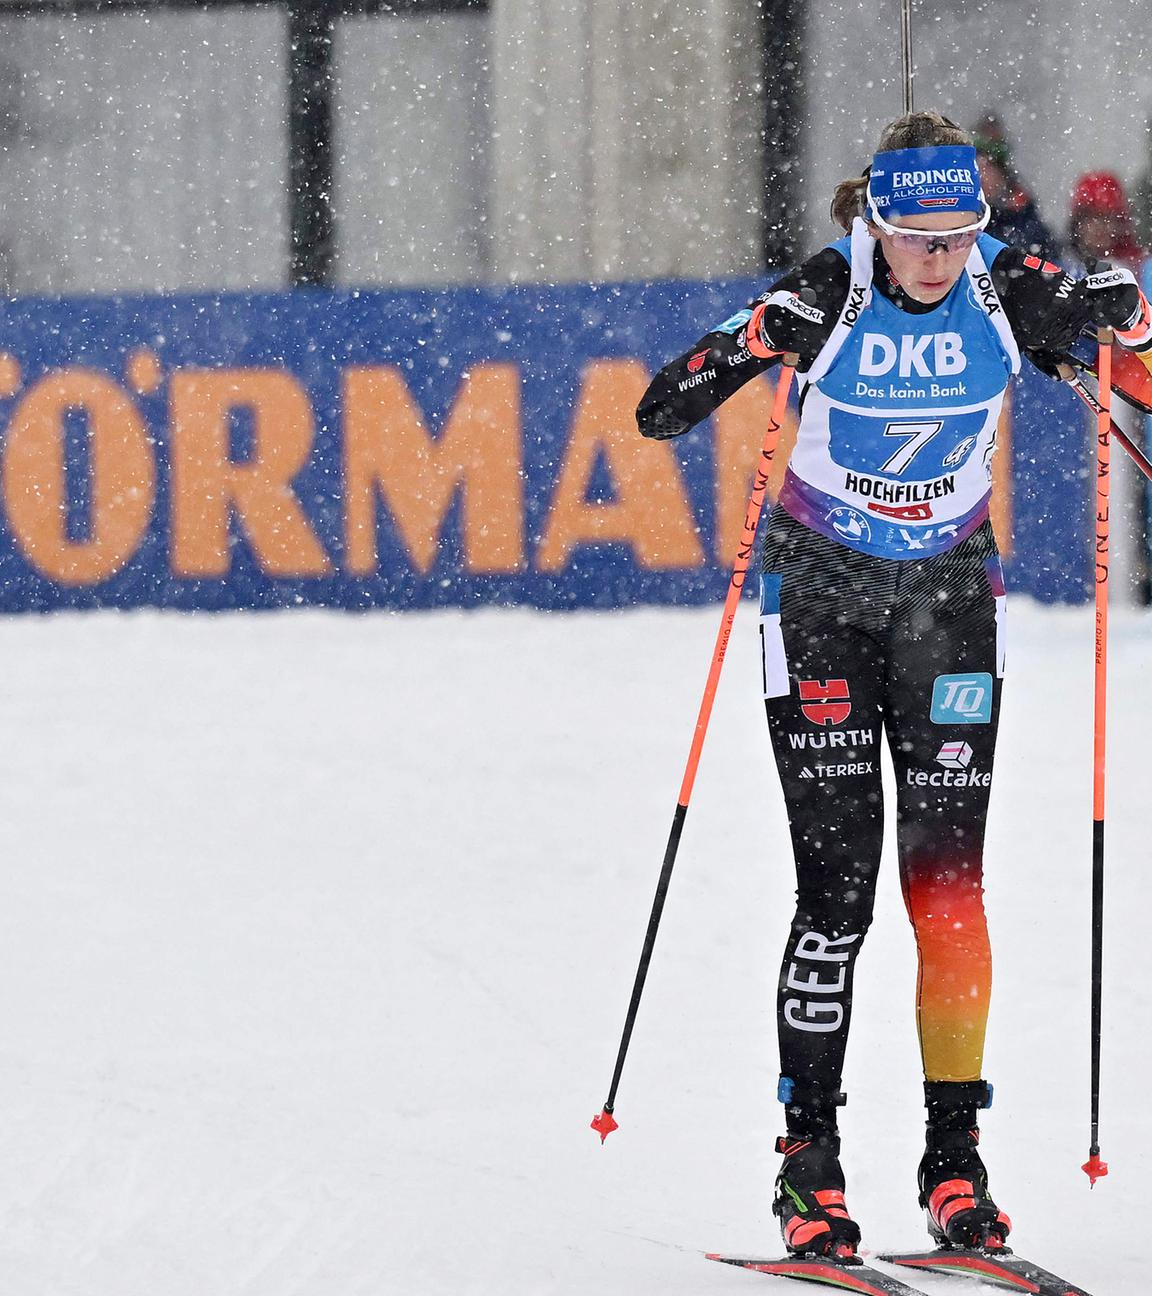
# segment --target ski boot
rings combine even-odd
[[[861,1238],[859,1226],[851,1219],[844,1201],[845,1182],[839,1159],[840,1144],[834,1108],[845,1100],[837,1093],[826,1103],[807,1105],[789,1104],[786,1110],[789,1133],[777,1140],[776,1149],[784,1158],[775,1185],[773,1212],[779,1219],[784,1242],[789,1254],[846,1260],[854,1257]],[[781,1082],[781,1095],[791,1098],[795,1087],[786,1079]]]
[[[919,1200],[926,1213],[929,1232],[939,1246],[1003,1251],[1012,1223],[989,1196],[986,1170],[978,1151],[977,1109],[991,1106],[992,1089],[984,1081],[966,1082],[925,1082],[925,1092],[928,1115],[925,1152],[918,1170]]]

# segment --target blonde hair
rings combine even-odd
[[[881,136],[877,152],[945,145],[970,145],[972,141],[969,135],[948,118],[934,111],[919,111],[900,117],[887,126]],[[865,199],[870,168],[866,168],[861,176],[844,180],[837,185],[831,205],[832,220],[847,231],[851,229],[853,217],[865,215]]]

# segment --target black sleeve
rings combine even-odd
[[[1088,313],[1075,279],[1054,263],[1029,254],[1023,249],[1007,247],[998,254],[992,266],[993,281],[1014,336],[1021,349],[1028,352],[1062,353],[1068,350],[1088,320]]]
[[[742,311],[703,336],[694,346],[662,369],[653,380],[637,408],[638,426],[645,436],[663,439],[684,433],[704,419],[747,382],[776,363],[776,359],[755,357],[747,346],[747,326],[755,309],[763,303],[761,341],[773,351],[799,353],[801,370],[809,367],[835,327],[849,290],[850,266],[840,253],[828,247],[778,281]]]

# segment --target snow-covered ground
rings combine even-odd
[[[772,992],[791,901],[787,836],[759,701],[754,611],[741,610],[616,1111],[622,1128],[602,1147],[588,1124],[603,1103],[717,623],[717,609],[547,615],[523,611],[419,615],[88,615],[0,621],[5,772],[0,784],[0,1289],[18,1296],[280,1296],[749,1293],[782,1283],[704,1262],[703,1250],[780,1251],[768,1207],[778,1131]],[[1152,1006],[1148,666],[1152,620],[1135,613],[1113,617],[1103,1149],[1113,1173],[1092,1192],[1079,1167],[1087,1152],[1092,623],[1090,611],[1016,605],[988,859],[989,906],[998,961],[987,1069],[998,1099],[985,1121],[985,1154],[1020,1250],[1105,1296],[1138,1291],[1152,1146],[1146,1075]],[[890,861],[859,976],[844,1118],[849,1199],[873,1249],[923,1244],[913,1182],[922,1125],[913,1011],[914,953]]]

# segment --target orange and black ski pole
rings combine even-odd
[[[1100,402],[1079,376],[1070,364],[1063,362],[1058,365],[1058,371],[1063,382],[1070,387],[1099,420],[1104,408]],[[1115,421],[1111,419],[1111,434],[1127,453],[1141,473],[1152,482],[1152,462]]]
[[[1109,1173],[1107,1164],[1101,1160],[1099,1142],[1099,1105],[1101,1052],[1105,787],[1109,558],[1110,540],[1109,527],[1112,330],[1099,331],[1097,443],[1095,530],[1095,650],[1092,916],[1091,1061],[1091,1127],[1089,1159],[1083,1166],[1093,1188],[1097,1179]]]
[[[613,1116],[615,1100],[657,934],[720,675],[739,602],[745,584],[774,454],[798,357],[789,353],[785,357],[756,471],[710,667],[667,845],[608,1095],[602,1111],[592,1120],[592,1128],[600,1134],[602,1142],[619,1126]]]

